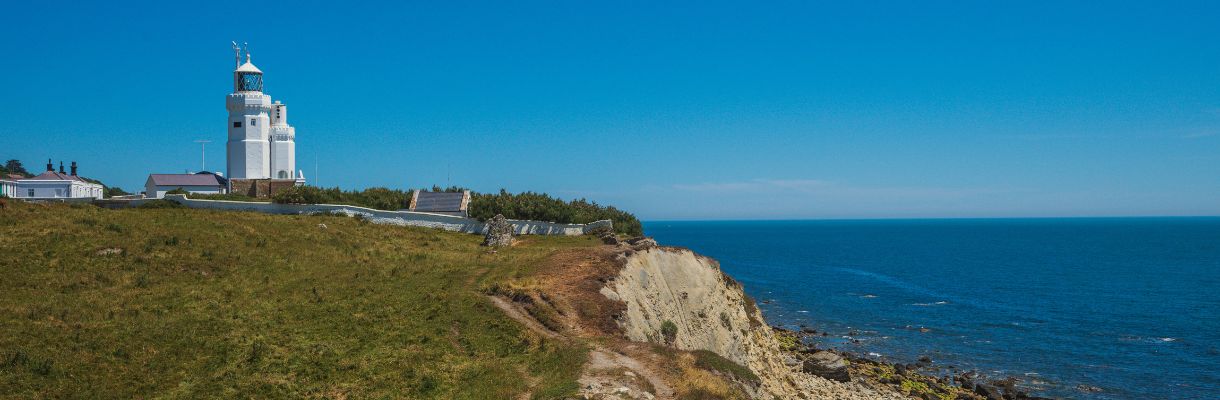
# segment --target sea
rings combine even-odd
[[[1075,399],[1220,399],[1220,218],[1059,218],[1051,219],[937,219],[759,221],[645,221],[645,232],[665,245],[685,247],[718,260],[723,270],[741,282],[759,305],[770,324],[790,329],[804,327],[818,331],[814,344],[887,361],[909,363],[927,355],[941,374],[973,370],[994,378],[1015,377],[1035,395]]]

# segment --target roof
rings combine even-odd
[[[149,179],[157,186],[222,186],[217,180],[215,175],[209,174],[150,174]]]
[[[250,62],[248,61],[243,64],[236,69],[236,72],[252,72],[261,74],[263,72],[256,67]]]
[[[466,194],[462,192],[434,192],[418,191],[413,210],[423,212],[455,212],[464,210],[464,201]]]
[[[195,172],[195,174],[198,175],[202,174],[211,175],[216,179],[219,184],[223,186],[227,184],[227,179],[222,175],[220,173],[208,171]]]
[[[57,180],[80,181],[85,182],[78,177],[69,174],[61,173],[53,171],[46,171],[38,175],[30,178],[24,178],[20,180]]]

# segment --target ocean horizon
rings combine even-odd
[[[1012,377],[1036,395],[1084,399],[1200,399],[1220,397],[1220,283],[1220,217],[1146,217],[829,219],[807,220],[644,221],[645,232],[663,244],[688,248],[718,260],[723,270],[745,285],[745,291],[756,299],[769,323],[778,327],[816,331],[813,344],[890,362],[911,363],[926,356],[934,362],[927,372],[949,376],[972,370],[996,379]]]

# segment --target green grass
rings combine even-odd
[[[752,385],[758,385],[761,379],[748,368],[725,358],[713,352],[705,350],[697,350],[692,352],[695,357],[695,365],[706,370],[717,371],[728,375]]]
[[[109,210],[86,206],[46,206],[10,202],[0,213],[0,398],[511,398],[529,391],[537,398],[557,398],[576,392],[576,378],[587,352],[581,345],[546,340],[526,331],[491,305],[477,288],[532,274],[531,267],[559,248],[595,245],[591,237],[530,237],[521,245],[489,253],[479,246],[482,237],[420,228],[382,226],[337,216],[283,216],[170,208]]]

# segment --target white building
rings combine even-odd
[[[16,197],[17,186],[15,180],[11,180],[0,177],[0,197],[7,197],[12,198]]]
[[[38,176],[16,180],[16,192],[14,198],[37,199],[63,199],[84,198],[103,199],[103,185],[86,181],[77,175],[77,163],[72,161],[70,174],[64,172],[62,161],[58,173],[54,170],[52,162],[48,159],[47,170]]]
[[[227,170],[226,174],[229,179],[291,179],[303,181],[303,173],[295,168],[295,129],[287,123],[287,106],[277,101],[273,103],[269,95],[263,93],[263,73],[251,63],[250,53],[246,50],[246,63],[241,63],[241,50],[235,46],[237,67],[234,73],[234,92],[227,96],[226,104],[228,112]]]
[[[190,193],[209,194],[220,194],[225,193],[225,184],[214,174],[205,172],[193,174],[150,174],[145,185],[145,197],[162,199],[169,190],[182,189]]]

